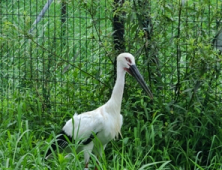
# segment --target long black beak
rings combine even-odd
[[[136,78],[137,81],[145,91],[151,99],[153,99],[153,95],[151,91],[146,84],[143,77],[142,76],[139,71],[137,67],[135,66],[137,65],[131,65],[129,68],[129,72],[132,76]]]

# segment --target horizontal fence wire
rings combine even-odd
[[[95,88],[99,89],[101,83],[106,86],[107,85],[103,77],[112,70],[112,59],[107,55],[108,51],[104,48],[103,38],[107,44],[111,43],[111,35],[107,35],[111,33],[111,20],[107,19],[108,15],[106,11],[107,6],[106,1],[101,2],[99,6],[89,7],[85,7],[86,4],[76,1],[62,4],[61,2],[53,1],[39,23],[32,24],[36,19],[46,1],[29,1],[6,1],[1,4],[1,34],[5,41],[2,43],[1,58],[1,103],[7,102],[6,107],[3,103],[0,111],[4,112],[11,107],[10,105],[16,94],[19,101],[23,100],[20,96],[31,97],[42,104],[41,109],[44,112],[48,112],[60,117],[63,111],[70,111],[72,112],[80,110],[79,105],[77,101],[81,101],[81,96],[92,101],[92,103],[85,103],[86,107],[92,105],[93,101],[93,97],[97,97],[88,94],[93,93]],[[95,105],[99,105],[100,101],[99,97],[96,98]],[[11,29],[5,34],[5,29]],[[30,34],[28,30],[32,30]]]
[[[161,102],[169,104],[169,107],[180,103],[185,95],[187,109],[192,101],[192,95],[200,93],[201,100],[207,100],[207,93],[200,91],[201,87],[203,91],[212,91],[221,103],[221,83],[219,51],[212,43],[221,28],[221,3],[217,1],[210,1],[200,8],[201,1],[172,1],[150,2],[142,5],[137,1],[126,1],[123,5],[124,12],[113,10],[113,2],[108,0],[100,1],[52,1],[39,22],[35,22],[47,1],[27,0],[21,1],[1,1],[0,16],[0,51],[1,55],[0,62],[0,113],[16,113],[17,107],[16,103],[25,102],[24,111],[37,112],[43,116],[36,116],[40,119],[51,114],[55,117],[61,117],[67,113],[71,115],[75,112],[81,112],[95,108],[108,100],[114,83],[114,60],[116,56],[113,41],[113,16],[119,13],[124,21],[124,37],[126,50],[135,55],[138,64],[145,78],[146,82],[150,84],[154,95]],[[126,79],[126,89],[131,85],[131,78]],[[141,18],[146,18],[146,25],[144,22]],[[137,8],[146,8],[142,10],[137,10]],[[216,45],[218,49],[220,44]]]

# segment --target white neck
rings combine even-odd
[[[111,97],[112,100],[114,100],[121,105],[124,88],[125,80],[125,72],[126,71],[122,70],[123,71],[117,70],[117,77],[113,90]]]
[[[107,103],[107,107],[113,111],[111,112],[115,112],[119,114],[120,114],[122,100],[124,88],[125,80],[125,74],[126,74],[125,70],[124,70],[117,65],[117,77],[113,90],[111,97]],[[114,109],[116,110],[113,110]]]

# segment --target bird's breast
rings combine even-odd
[[[118,114],[120,115],[113,117],[115,116],[109,116],[106,122],[105,123],[103,135],[105,135],[101,137],[104,139],[107,139],[108,141],[108,142],[113,139],[118,138],[118,135],[121,134],[122,119],[122,115]]]

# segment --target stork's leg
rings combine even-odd
[[[95,170],[99,170],[97,168],[97,164],[99,167],[99,160],[98,162],[99,157],[97,156],[96,155],[97,158],[96,163]]]
[[[102,151],[101,146],[98,151],[97,149],[97,157],[96,155],[97,159],[96,162],[97,166],[95,166],[95,170],[98,170],[97,165],[99,168],[99,158],[103,156],[102,155],[103,149]],[[106,146],[106,145],[106,143],[103,147],[104,151]]]
[[[88,170],[88,166],[90,155],[89,153],[91,153],[94,145],[92,141],[91,143],[90,143],[85,146],[84,147],[84,154],[85,166],[84,170]]]
[[[84,170],[88,170],[88,166],[89,158],[89,153],[88,155],[85,151],[84,155],[85,159],[85,166]]]
[[[88,170],[88,163],[86,163],[85,166],[84,170]]]

